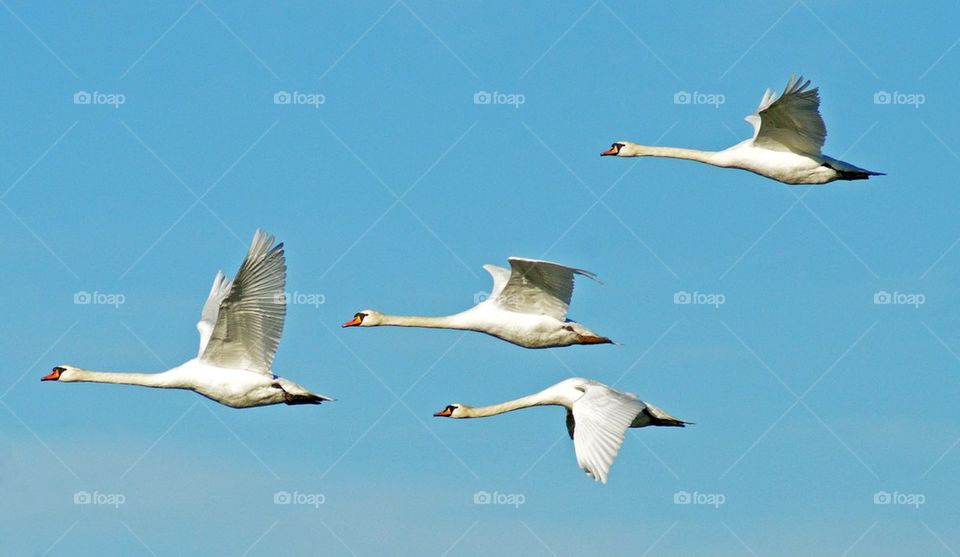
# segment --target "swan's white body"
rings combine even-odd
[[[483,266],[493,277],[493,287],[487,299],[467,310],[453,315],[433,317],[388,315],[372,310],[359,311],[344,327],[400,326],[467,330],[485,333],[526,348],[541,348],[567,346],[575,344],[597,344],[612,343],[609,339],[598,335],[580,324],[565,319],[572,295],[575,274],[597,279],[592,273],[550,262],[510,257],[511,269],[488,264]]]
[[[563,406],[567,411],[567,428],[574,445],[578,464],[590,477],[603,483],[607,482],[610,468],[621,447],[627,429],[654,425],[682,427],[690,423],[677,419],[659,408],[641,400],[634,394],[622,391],[593,380],[581,378],[570,378],[532,395],[490,406],[473,407],[459,403],[453,403],[434,415],[439,417],[462,418],[476,418],[496,415],[519,409],[547,405]]]
[[[808,88],[811,82],[792,76],[781,96],[767,89],[756,112],[745,118],[754,128],[753,137],[722,151],[706,151],[669,147],[646,146],[627,141],[618,141],[600,155],[626,157],[651,156],[692,160],[726,168],[738,168],[789,184],[821,184],[837,180],[859,180],[883,174],[866,170],[821,154],[826,135],[826,129],[819,111],[819,88]]]
[[[200,347],[198,357],[167,371],[159,373],[125,373],[92,371],[72,366],[58,366],[42,379],[63,382],[96,382],[191,390],[227,406],[240,408],[279,404],[316,404],[333,399],[312,393],[296,383],[273,375],[271,366],[282,332],[286,308],[284,293],[286,270],[283,244],[274,245],[274,238],[258,230],[255,235],[249,251],[234,280],[229,280],[221,273],[217,273],[197,327],[200,333]]]

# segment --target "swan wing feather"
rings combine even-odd
[[[573,292],[575,275],[581,275],[597,280],[596,276],[591,272],[565,266],[552,262],[514,257],[508,259],[511,266],[509,277],[496,296],[491,296],[500,307],[510,311],[551,316],[561,321],[565,319]],[[495,276],[495,288],[498,283]]]
[[[490,291],[489,298],[495,299],[503,290],[510,278],[511,270],[492,264],[486,264],[482,266],[491,276],[493,280],[493,284]]]
[[[568,429],[572,429],[572,435],[578,464],[591,478],[606,484],[610,468],[622,445],[627,430],[639,412],[643,410],[644,404],[633,394],[620,391],[599,383],[594,383],[583,387],[584,394],[572,404],[572,421],[568,416]]]
[[[792,74],[782,94],[779,95],[767,88],[756,112],[744,118],[754,127],[753,143],[758,147],[781,151],[789,151],[814,156],[819,156],[826,137],[826,130],[824,122],[819,112],[820,99],[818,87],[810,88],[810,81]]]
[[[202,310],[201,317],[196,326],[200,334],[200,340],[198,356],[202,356],[211,336],[217,320],[220,305],[224,298],[230,293],[231,281],[225,277],[219,270],[213,282],[210,292]]]
[[[263,231],[257,229],[250,248],[233,281],[222,280],[215,299],[212,292],[204,309],[204,316],[199,327],[215,314],[214,324],[200,356],[201,361],[220,367],[242,369],[272,376],[271,368],[283,328],[286,310],[284,292],[286,273],[285,257],[282,243],[274,244],[275,238]],[[207,308],[217,299],[216,311]]]

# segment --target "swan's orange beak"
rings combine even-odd
[[[54,367],[49,374],[42,377],[40,381],[48,381],[52,380],[54,381],[59,380],[61,372],[63,371],[63,368],[58,367]]]
[[[344,328],[349,327],[358,326],[362,323],[362,319],[363,318],[358,315],[351,320],[347,322],[342,324],[343,329]]]
[[[581,335],[577,337],[580,344],[611,344],[614,342],[607,337],[593,336]]]
[[[434,417],[447,417],[451,416],[452,412],[452,409],[448,407],[438,412],[434,413]]]
[[[620,154],[620,149],[624,148],[622,143],[614,143],[610,148],[600,154],[601,157],[612,157]]]

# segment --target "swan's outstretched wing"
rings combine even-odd
[[[206,304],[198,328],[201,332],[201,361],[221,367],[243,369],[272,376],[271,366],[282,332],[286,310],[284,292],[286,269],[283,244],[274,245],[275,238],[258,229],[254,236],[250,249],[233,281],[228,281],[219,274]],[[204,329],[212,322],[212,329],[204,343]]]
[[[218,271],[207,299],[202,310],[201,319],[196,325],[200,335],[200,341],[198,357],[202,356],[216,324],[220,305],[223,300],[229,294],[231,286],[231,281],[224,276],[222,272]]]
[[[596,280],[596,276],[588,271],[568,267],[551,262],[513,257],[508,259],[511,265],[509,277],[495,296],[491,295],[497,304],[506,310],[524,313],[539,314],[551,316],[561,321],[565,319],[574,288],[574,275],[583,275]],[[503,276],[500,272],[506,270],[498,267],[485,266],[494,275],[489,267],[499,269],[494,277],[495,290]]]
[[[610,468],[621,447],[626,431],[638,413],[644,409],[644,404],[633,394],[620,391],[599,383],[594,383],[583,386],[584,394],[574,402],[572,411],[568,411],[567,425],[573,439],[578,464],[589,476],[602,483],[606,483]]]
[[[496,265],[486,264],[482,266],[491,276],[493,280],[493,285],[490,292],[489,297],[494,299],[498,297],[509,280],[511,272],[507,269]]]
[[[781,151],[786,150],[819,157],[826,135],[825,124],[819,112],[820,101],[818,88],[809,88],[810,81],[793,75],[788,82],[782,94],[778,96],[772,90],[767,89],[756,112],[744,118],[754,126],[754,144],[759,147]]]

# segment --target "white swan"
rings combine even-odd
[[[233,281],[227,280],[221,272],[217,273],[197,327],[200,333],[200,343],[198,357],[162,373],[120,373],[91,371],[67,365],[56,366],[42,381],[109,383],[192,390],[224,405],[240,408],[279,404],[319,404],[333,399],[313,393],[293,382],[273,375],[271,366],[282,332],[286,309],[284,294],[286,271],[283,243],[274,245],[274,238],[259,230],[255,234],[249,251]]]
[[[647,156],[687,159],[727,168],[738,168],[789,184],[821,184],[837,180],[859,180],[884,174],[866,170],[821,154],[821,149],[826,136],[826,129],[819,111],[819,88],[808,88],[810,82],[792,75],[781,96],[767,89],[756,112],[744,118],[754,127],[753,137],[729,148],[719,152],[669,147],[646,146],[626,141],[617,141],[600,156],[634,157]]]
[[[581,378],[571,378],[556,384],[540,392],[503,403],[488,406],[474,407],[454,402],[433,416],[456,418],[475,418],[495,415],[523,408],[548,405],[562,406],[567,409],[566,418],[567,428],[574,445],[578,465],[592,478],[603,483],[607,482],[610,468],[622,444],[627,429],[649,426],[669,426],[682,427],[691,423],[676,418],[657,407],[640,400],[633,394],[622,391],[593,380]]]
[[[492,275],[494,283],[488,298],[468,310],[450,316],[432,317],[387,315],[370,309],[357,312],[351,321],[344,323],[343,327],[399,326],[469,330],[485,333],[526,348],[542,348],[567,346],[577,344],[598,344],[613,343],[610,339],[598,335],[578,323],[565,319],[574,287],[574,275],[582,275],[597,280],[590,272],[544,261],[510,257],[511,270],[488,264],[482,267]]]

